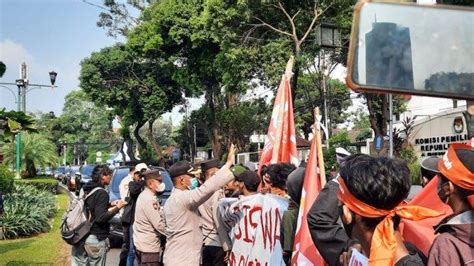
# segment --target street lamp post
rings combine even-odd
[[[15,83],[0,83],[0,85],[18,86],[18,93],[16,98],[17,104],[17,111],[26,113],[26,94],[30,91],[34,89],[48,87],[54,88],[57,75],[57,73],[53,71],[49,72],[50,80],[52,85],[34,84],[29,84],[28,75],[28,68],[25,62],[20,65],[20,78],[15,81]],[[15,176],[18,180],[20,177],[21,155],[21,132],[19,132],[15,135],[16,149],[16,174]],[[33,88],[28,89],[30,85]]]

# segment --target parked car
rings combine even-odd
[[[80,191],[85,184],[90,182],[92,180],[91,176],[94,168],[96,165],[82,165],[79,170],[79,172],[77,172],[75,176],[76,190],[75,189],[76,195],[79,195]]]
[[[54,174],[53,169],[50,167],[46,167],[44,171],[44,175],[47,176],[53,176]]]
[[[58,167],[55,171],[54,169],[54,178],[61,182],[62,182],[62,181],[65,177],[66,176],[67,168],[66,166],[62,166]]]
[[[114,170],[111,182],[108,188],[109,196],[111,202],[115,200],[120,199],[119,187],[120,183],[127,175],[129,171],[129,166],[121,166]],[[109,238],[113,247],[119,247],[123,241],[123,231],[121,221],[121,211],[114,216],[110,222],[110,227]],[[160,170],[164,182],[166,186],[166,188],[164,192],[158,195],[158,198],[161,206],[163,206],[170,195],[173,185],[171,178],[169,174],[164,168],[160,167],[151,166],[150,169],[156,169]]]

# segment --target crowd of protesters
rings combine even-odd
[[[146,164],[139,164],[130,168],[130,173],[120,184],[121,200],[109,203],[108,193],[102,189],[110,183],[111,171],[105,166],[98,165],[93,171],[91,183],[83,188],[84,197],[96,188],[100,189],[85,201],[94,222],[89,235],[79,244],[72,247],[73,265],[105,265],[108,247],[107,240],[110,219],[120,211],[124,233],[124,242],[120,258],[120,265],[259,265],[253,261],[243,261],[236,257],[236,238],[245,237],[255,245],[246,247],[245,252],[252,253],[258,240],[252,233],[264,219],[262,207],[258,210],[263,218],[250,220],[250,226],[241,227],[241,218],[256,210],[246,206],[248,202],[264,202],[281,206],[283,211],[274,228],[278,229],[278,248],[272,248],[270,256],[281,256],[272,259],[270,265],[291,265],[305,173],[305,164],[297,166],[286,163],[272,164],[262,168],[260,174],[254,165],[233,165],[235,151],[233,144],[228,153],[227,160],[222,166],[219,160],[207,160],[194,165],[187,161],[179,161],[168,169],[174,188],[163,207],[157,197],[166,189],[160,170],[150,170]],[[370,265],[474,265],[474,148],[464,144],[453,144],[442,158],[427,158],[422,163],[421,179],[424,186],[436,180],[438,197],[452,209],[452,214],[443,219],[439,225],[433,224],[437,235],[428,253],[424,253],[415,244],[404,240],[400,227],[401,220],[419,220],[442,216],[443,213],[419,206],[408,205],[406,200],[412,184],[407,163],[399,159],[358,154],[351,155],[343,150],[338,150],[337,159],[340,166],[320,192],[307,216],[309,230],[315,246],[328,265],[348,265],[352,253],[356,250],[367,257]]]

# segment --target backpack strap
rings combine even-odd
[[[87,210],[88,214],[89,212],[89,217],[88,219],[91,223],[91,227],[95,220],[94,218],[91,222],[90,217],[91,219],[92,215],[90,212],[89,207],[88,207],[86,202],[87,198],[96,192],[100,190],[104,190],[105,192],[105,189],[101,187],[97,187],[93,189],[89,192],[90,193],[84,194],[83,198],[84,202],[84,205]]]
[[[88,193],[83,196],[84,197],[84,201],[90,196],[96,192],[96,191],[101,190],[105,190],[105,189],[101,187],[97,187],[95,188]]]

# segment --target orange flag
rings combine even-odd
[[[288,62],[286,71],[282,78],[275,100],[270,123],[264,146],[259,164],[259,175],[262,166],[275,163],[284,162],[289,162],[297,166],[299,165],[299,161],[297,157],[297,153],[294,118],[292,100],[290,80],[291,80],[291,68],[293,64],[293,58],[292,56]]]
[[[317,197],[322,188],[322,184],[319,172],[318,163],[318,155],[317,138],[315,133],[311,145],[311,147],[306,169],[305,174],[301,198],[296,231],[295,236],[291,265],[323,265],[325,264],[324,260],[317,249],[312,240],[307,221],[307,214]]]
[[[428,208],[440,212],[444,212],[444,215],[438,217],[430,218],[418,221],[412,221],[403,219],[400,226],[403,233],[404,240],[412,243],[426,255],[428,255],[429,250],[435,238],[435,235],[433,226],[437,225],[438,223],[448,215],[452,214],[451,208],[440,200],[437,194],[438,177],[436,175],[423,189],[420,193],[413,198],[409,203],[411,205],[415,205]]]

